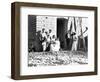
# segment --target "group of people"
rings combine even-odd
[[[54,35],[53,34],[51,29],[48,30],[50,31],[47,31],[43,28],[40,32],[40,34],[39,39],[42,45],[43,51],[59,51],[60,49],[60,43],[59,38],[58,38]]]
[[[67,32],[65,35],[66,42],[67,46],[67,50],[69,50],[76,51],[77,49],[78,37],[77,37],[75,32],[71,33],[72,32],[68,31]]]
[[[49,51],[56,51],[63,50],[63,47],[62,47],[62,41],[60,37],[56,37],[56,34],[55,36],[50,28],[47,32],[47,30],[43,28],[43,29],[36,32],[36,35],[33,42],[32,48],[29,50],[32,50],[36,52]],[[77,51],[78,41],[78,37],[80,36],[77,36],[75,32],[73,33],[72,33],[69,31],[67,31],[67,33],[65,35],[66,44],[64,44],[63,46],[65,45],[66,45],[66,47],[68,48],[64,49],[65,50],[68,50]]]
[[[84,32],[80,32],[82,33],[79,35],[76,34],[76,32],[70,33],[72,32],[68,31],[67,32],[65,35],[67,46],[67,50],[76,51],[77,51],[79,43],[80,43],[80,46],[82,43],[85,51],[87,50],[87,42],[88,36],[83,37],[83,35],[86,31],[87,32],[88,29],[87,26]],[[83,41],[78,41],[81,40]]]

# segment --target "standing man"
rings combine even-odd
[[[41,40],[43,51],[47,50],[46,49],[46,41],[47,43],[46,36],[45,29],[43,27],[41,34],[42,37]]]
[[[70,50],[71,48],[71,37],[70,30],[68,31],[67,32],[65,35],[66,42],[67,46],[67,50]]]
[[[46,51],[50,51],[50,47],[51,41],[50,35],[47,35],[47,37],[46,48],[47,48]]]
[[[53,35],[52,32],[52,31],[53,30],[49,29],[49,33],[48,33],[50,37],[51,39]]]
[[[43,27],[42,31],[41,36],[42,34],[42,42],[43,42],[46,35],[45,30]]]

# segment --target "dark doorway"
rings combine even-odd
[[[36,32],[36,16],[34,15],[28,15],[28,48],[29,52],[33,51],[38,52],[42,51],[42,45],[40,41],[39,40],[39,32],[40,31]]]
[[[61,49],[66,50],[67,48],[67,47],[66,43],[67,45],[65,36],[67,29],[68,19],[62,18],[57,18],[57,37],[59,38],[61,45],[60,44],[61,48]]]
[[[36,33],[36,16],[32,15],[28,15],[28,46],[29,50],[32,50],[34,38]]]

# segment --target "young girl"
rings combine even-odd
[[[52,43],[50,47],[50,50],[53,51],[59,51],[60,49],[60,42],[58,38],[55,40],[56,41]]]

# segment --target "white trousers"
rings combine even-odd
[[[72,49],[70,50],[74,51],[78,50],[77,49],[78,40],[74,41],[73,40]]]

